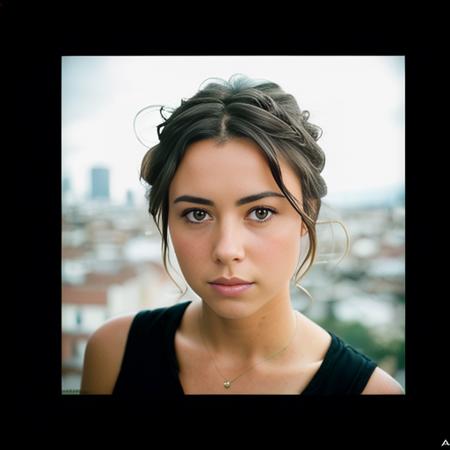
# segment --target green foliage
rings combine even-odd
[[[404,350],[404,341],[401,339],[393,339],[382,342],[379,341],[371,330],[360,322],[354,321],[347,321],[337,320],[332,314],[326,319],[321,321],[317,321],[323,328],[334,333],[340,337],[346,342],[372,359],[376,362],[381,361],[387,357],[394,358],[396,363],[397,369],[404,369],[404,361],[405,357]]]

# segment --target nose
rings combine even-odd
[[[230,263],[242,261],[245,255],[243,243],[243,231],[238,224],[230,221],[221,224],[216,228],[213,244],[213,254],[212,254],[214,262],[221,263],[225,265]]]

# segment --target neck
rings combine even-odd
[[[297,316],[291,305],[290,297],[273,299],[249,316],[241,318],[224,318],[215,313],[204,301],[199,316],[200,325],[206,344],[215,356],[225,360],[246,363],[252,363],[267,357],[287,346],[291,341],[296,330]]]

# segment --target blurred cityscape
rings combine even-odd
[[[110,177],[108,167],[92,167],[91,182],[89,197],[78,201],[73,195],[70,179],[62,177],[62,386],[63,393],[73,393],[80,388],[81,374],[86,343],[91,333],[111,317],[140,310],[174,304],[179,297],[177,288],[165,272],[161,256],[161,239],[142,199],[136,201],[134,192],[128,191],[120,205],[110,200]],[[372,358],[404,386],[404,354],[405,298],[404,270],[405,244],[404,226],[405,217],[403,188],[367,195],[360,195],[324,206],[322,215],[327,219],[327,206],[335,213],[348,229],[351,242],[349,253],[339,264],[332,262],[315,264],[302,281],[302,285],[313,297],[313,302],[309,302],[307,296],[293,285],[291,291],[294,307]],[[197,295],[189,289],[179,301],[198,299]],[[172,251],[169,259],[180,274]],[[186,287],[181,278],[176,278],[182,288]],[[319,240],[322,235],[319,224]]]

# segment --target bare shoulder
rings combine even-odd
[[[120,368],[131,323],[136,314],[129,314],[110,319],[98,328],[90,337],[87,344],[85,352],[81,385],[81,394],[111,394],[113,390]]]
[[[299,341],[303,343],[307,343],[307,346],[303,345],[303,353],[307,355],[310,361],[322,362],[330,346],[332,338],[330,334],[322,327],[314,321],[302,313],[298,312],[301,322],[301,327],[299,333]]]
[[[404,395],[404,391],[401,385],[390,375],[385,371],[379,367],[376,367],[361,394],[366,395]],[[331,342],[331,337],[329,333],[319,325],[304,315],[301,316],[304,322],[305,328],[308,332],[307,338],[305,337],[304,341],[309,343],[310,348],[312,349],[316,358],[322,359],[329,347]]]
[[[401,385],[390,375],[382,369],[380,367],[376,367],[362,393],[364,395],[404,395],[404,391]]]

